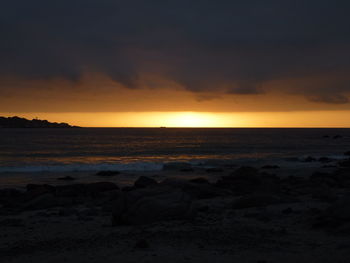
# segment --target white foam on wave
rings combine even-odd
[[[42,172],[79,172],[96,171],[107,170],[130,171],[160,171],[163,167],[163,163],[139,162],[135,162],[133,163],[128,163],[106,164],[76,164],[54,165],[42,165],[32,166],[0,167],[0,173],[5,173],[5,172],[9,173],[13,172],[14,173],[19,172],[23,173]]]

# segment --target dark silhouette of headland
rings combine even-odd
[[[13,117],[0,117],[0,128],[73,128],[78,126],[72,126],[66,123],[48,122],[50,121],[45,120],[41,120],[36,118],[31,120],[15,116]]]

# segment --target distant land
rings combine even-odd
[[[50,122],[46,120],[34,119],[30,120],[23,118],[15,116],[13,117],[0,117],[0,128],[73,128],[78,126],[72,126],[66,123],[64,123]]]

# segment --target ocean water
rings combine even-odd
[[[343,153],[350,150],[350,129],[267,129],[263,128],[251,129],[239,128],[225,129],[187,128],[80,128],[75,129],[0,129],[0,173],[69,172],[109,170],[132,171],[156,171],[162,169],[165,162],[188,162],[197,166],[213,166],[221,164],[232,164],[246,162],[273,162],[290,161],[304,158],[308,156],[319,157],[343,158]]]

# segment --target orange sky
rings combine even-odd
[[[17,115],[32,119],[36,117],[42,119],[46,119],[57,122],[68,122],[75,125],[86,127],[159,127],[163,126],[170,127],[350,127],[350,111],[301,111],[299,112],[244,112],[242,113],[212,112],[129,112],[115,113],[111,112],[89,113],[17,113]],[[10,113],[0,113],[3,116],[14,116]]]
[[[313,99],[297,93],[289,91],[289,87],[298,87],[306,84],[302,80],[276,81],[265,84],[261,93],[253,94],[230,94],[219,89],[215,92],[202,90],[197,92],[188,90],[174,82],[164,79],[157,79],[144,77],[138,88],[127,88],[107,78],[94,74],[90,74],[76,82],[58,79],[52,80],[35,80],[22,82],[15,79],[1,80],[10,88],[1,90],[0,105],[0,116],[21,116],[29,118],[37,117],[51,121],[63,122],[86,127],[157,127],[161,126],[174,127],[315,127],[350,127],[350,103],[329,103]],[[15,85],[17,89],[10,89]]]

